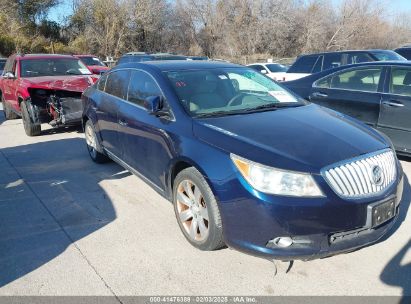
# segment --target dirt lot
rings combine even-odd
[[[74,129],[63,131],[46,130],[41,137],[30,138],[25,135],[20,120],[6,121],[0,120],[0,295],[245,295],[411,295],[411,189],[407,179],[399,221],[391,236],[378,244],[353,253],[310,262],[296,262],[289,273],[273,276],[274,268],[270,262],[228,249],[211,252],[201,252],[190,246],[180,232],[174,216],[172,205],[157,194],[142,181],[113,163],[99,165],[92,163],[87,154],[82,134]],[[403,159],[401,164],[411,180],[411,160]]]

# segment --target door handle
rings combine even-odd
[[[392,101],[383,101],[382,104],[387,106],[394,107],[404,107],[404,104],[400,103],[402,102]]]
[[[323,98],[327,98],[328,96],[327,94],[319,92],[316,92],[312,93],[313,98],[314,97]]]
[[[123,119],[119,119],[118,122],[121,126],[128,126],[128,123]]]

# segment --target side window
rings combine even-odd
[[[341,89],[353,90],[369,92],[377,92],[382,69],[381,67],[372,67],[374,68],[352,70],[347,72],[343,72],[333,76],[330,82],[330,88]]]
[[[331,54],[326,54],[324,59],[323,70],[326,70],[338,67],[342,65],[343,64],[342,61],[343,54],[341,53],[329,53]]]
[[[353,64],[365,62],[369,62],[374,61],[371,56],[366,53],[358,52],[356,53],[348,53],[348,57],[347,64]]]
[[[108,74],[108,76],[105,87],[105,92],[114,96],[124,99],[126,99],[127,95],[127,90],[130,77],[130,71],[128,70],[119,70]]]
[[[107,78],[109,74],[103,74],[100,78],[98,82],[97,87],[98,90],[103,91],[105,90],[105,86],[106,84]]]
[[[140,106],[143,106],[146,98],[152,96],[158,96],[162,95],[160,88],[158,86],[152,77],[147,74],[147,73],[139,71],[133,71],[131,77],[128,93],[128,101]]]
[[[297,60],[290,68],[287,73],[311,73],[312,69],[313,69],[314,65],[317,61],[318,56],[304,56],[297,59]]]
[[[411,96],[411,69],[409,68],[397,67],[393,67],[392,70],[391,74],[390,87],[390,93],[394,94],[401,95]]]
[[[319,56],[316,63],[315,64],[313,68],[312,73],[317,73],[322,71],[323,61],[324,56]]]

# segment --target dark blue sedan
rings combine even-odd
[[[303,101],[267,77],[249,68],[227,63],[184,61],[123,64],[104,74],[96,84],[85,91],[83,124],[89,154],[95,162],[103,162],[110,158],[143,179],[158,192],[173,203],[177,220],[183,234],[192,245],[202,250],[213,250],[226,245],[254,255],[283,260],[312,259],[350,251],[376,242],[391,228],[398,213],[403,189],[403,173],[389,140],[380,133],[351,118],[330,110]]]
[[[308,76],[294,81],[285,82],[282,84],[299,95],[317,104],[330,108],[358,119],[386,134],[392,141],[398,153],[410,156],[411,152],[411,63],[407,61],[373,62],[345,66]]]

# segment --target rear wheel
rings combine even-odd
[[[33,122],[31,117],[30,116],[28,109],[27,103],[23,101],[22,103],[21,101],[21,111],[24,129],[25,129],[25,133],[29,136],[36,136],[40,135],[41,131],[41,124],[37,124]]]
[[[192,167],[182,170],[176,177],[173,189],[173,200],[176,217],[181,230],[188,241],[195,247],[201,250],[208,251],[219,249],[224,246],[222,223],[220,214],[216,200],[208,184],[199,171]]]
[[[85,125],[84,132],[85,132],[85,136],[87,147],[89,154],[92,160],[97,163],[103,163],[108,161],[110,159],[103,153],[103,149],[98,141],[94,126],[90,120],[88,120]]]
[[[19,118],[19,117],[16,113],[12,111],[10,107],[4,99],[3,95],[1,98],[3,110],[4,115],[6,120],[10,120]]]

